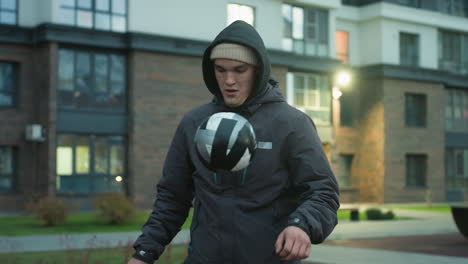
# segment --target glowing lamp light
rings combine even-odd
[[[336,81],[338,85],[342,87],[347,86],[350,84],[351,80],[351,74],[348,72],[344,71],[337,73]]]
[[[116,176],[115,179],[117,182],[120,182],[124,179],[120,176]]]

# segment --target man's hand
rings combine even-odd
[[[279,236],[275,244],[276,252],[281,258],[282,260],[287,261],[299,259],[303,259],[308,257],[310,253],[311,244],[309,236],[301,229],[297,227],[293,226],[289,226],[282,231]]]
[[[132,259],[131,258],[127,264],[146,264],[146,263],[137,259],[133,258]]]

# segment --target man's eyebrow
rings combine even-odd
[[[243,69],[248,66],[246,65],[248,64],[243,64],[235,67],[236,70]]]

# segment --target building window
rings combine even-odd
[[[317,125],[330,125],[331,121],[331,90],[328,76],[308,73],[287,73],[287,93],[288,103],[298,108],[310,116]]]
[[[446,89],[445,92],[446,101],[445,110],[445,130],[451,132],[468,132],[468,91],[465,91],[457,89]]]
[[[427,97],[425,94],[419,94],[405,93],[405,123],[407,127],[426,127]]]
[[[354,155],[350,154],[341,154],[339,155],[338,166],[338,182],[340,186],[345,188],[348,187],[352,187],[351,171],[353,158],[354,158]]]
[[[17,8],[18,10],[17,0],[0,0],[0,24],[4,24],[15,25],[17,24]]]
[[[127,29],[127,0],[60,0],[61,3],[60,8],[60,22],[63,24],[87,28],[91,28],[99,30],[104,30],[120,32],[125,32]]]
[[[453,190],[468,189],[468,148],[446,148],[446,159],[445,164],[446,172],[447,186],[446,186],[448,190]]]
[[[106,136],[86,135],[58,134],[57,152],[57,166],[56,171],[57,175],[56,186],[58,192],[69,194],[79,194],[98,193],[116,191],[124,191],[125,171],[126,157],[125,159],[126,148],[125,139],[121,136]]]
[[[406,154],[406,187],[425,187],[426,185],[427,158],[427,155],[421,154]]]
[[[121,55],[63,49],[59,49],[58,89],[58,104],[60,108],[77,109],[100,109],[125,110],[126,98],[126,64],[124,56]]]
[[[336,38],[335,36],[336,42],[336,58],[340,60],[345,64],[349,64],[349,33],[345,31],[336,31]]]
[[[404,66],[419,66],[419,36],[416,34],[404,33],[400,32],[400,64]]]
[[[468,8],[468,3],[464,0],[444,0],[442,1],[438,1],[439,5],[439,10],[440,10],[444,13],[451,15],[466,17],[468,14],[467,10]]]
[[[11,107],[15,105],[16,84],[15,83],[15,69],[14,64],[8,63],[0,63],[0,107]]]
[[[9,146],[0,146],[0,192],[9,192],[13,191],[14,186],[15,170],[16,156],[16,152],[14,148]]]
[[[420,8],[420,1],[418,0],[395,0],[395,3],[401,5],[412,7],[418,8],[419,6]]]
[[[343,91],[342,95],[339,99],[340,105],[340,126],[345,127],[353,127],[354,115],[353,98],[349,92],[347,91]]]
[[[302,54],[314,56],[320,56],[324,57],[329,55],[328,46],[328,11],[316,8],[306,8],[284,4],[282,5],[283,27],[283,38],[282,45],[284,50],[293,52],[298,54]]]
[[[227,25],[228,25],[237,20],[242,20],[248,23],[253,26],[255,25],[255,11],[254,7],[246,5],[236,4],[231,3],[227,5]]]
[[[465,75],[468,74],[468,34],[461,34],[456,32],[440,31],[439,36],[439,69],[451,72]]]

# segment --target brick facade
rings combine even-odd
[[[50,64],[54,61],[50,56],[54,44],[42,44],[34,47],[25,45],[0,45],[0,61],[16,64],[17,84],[16,107],[0,109],[0,145],[12,146],[17,149],[16,175],[14,181],[14,191],[10,193],[0,193],[0,208],[5,211],[15,211],[24,209],[27,201],[39,194],[50,193],[49,184],[54,184],[50,177],[54,170],[50,170],[51,163],[55,163],[55,159],[50,154],[50,150],[55,148],[55,142],[51,137],[55,131],[51,117],[50,107],[56,102],[50,99],[49,92],[51,85],[51,75]],[[27,125],[34,123],[43,124],[49,139],[43,143],[25,141],[25,129]]]
[[[383,196],[385,202],[422,202],[426,201],[441,202],[445,202],[444,141],[444,88],[442,84],[438,84],[410,81],[386,79],[384,82],[385,122],[385,129],[384,133],[385,137],[385,185]],[[414,128],[406,127],[405,122],[405,93],[412,93],[423,94],[427,96],[427,116],[426,127],[422,128]],[[406,180],[405,176],[406,172],[405,159],[406,154],[423,154],[427,155],[426,188],[412,188],[406,187]]]

